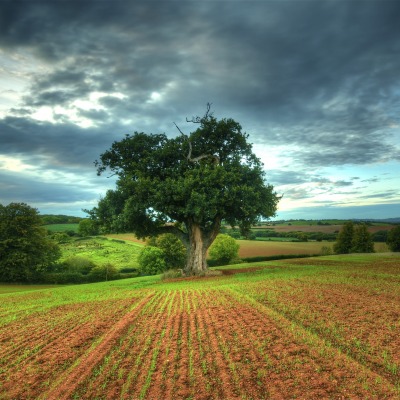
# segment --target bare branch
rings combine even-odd
[[[218,156],[209,154],[204,154],[194,158],[192,158],[192,144],[189,138],[189,136],[184,134],[175,122],[174,123],[174,124],[178,130],[182,135],[188,139],[189,149],[189,151],[187,157],[186,157],[189,162],[193,162],[194,163],[206,158],[211,158],[215,161],[212,162],[216,165],[217,165],[221,162]],[[213,103],[207,103],[207,109],[205,115],[202,117],[196,116],[198,117],[193,117],[190,121],[187,117],[186,120],[188,122],[197,123],[201,123],[203,119],[207,119],[208,117],[212,115],[211,113],[210,115],[211,104]]]
[[[201,160],[201,159],[208,158],[213,158],[214,160],[214,164],[217,165],[220,163],[220,160],[218,156],[214,155],[207,154],[203,154],[203,155],[193,158],[189,158],[189,156],[188,155],[188,160],[191,162],[197,162]],[[191,151],[190,152],[191,154]]]
[[[173,122],[176,127],[180,133],[184,136],[188,136],[184,134],[175,122]]]
[[[207,103],[207,109],[205,115],[202,117],[196,116],[195,118],[193,115],[192,119],[190,119],[186,118],[186,122],[199,123],[200,123],[204,120],[212,116],[212,112],[211,114],[210,111],[212,103]]]

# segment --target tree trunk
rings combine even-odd
[[[219,225],[214,227],[215,228],[208,232],[203,232],[200,226],[196,224],[188,224],[188,238],[189,240],[186,246],[187,250],[187,262],[184,271],[186,276],[191,276],[196,275],[201,276],[205,274],[207,270],[206,255],[208,249],[219,232]]]

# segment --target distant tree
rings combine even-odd
[[[400,250],[400,225],[397,225],[397,226],[393,228],[389,231],[387,240],[387,244],[389,248],[392,252],[399,252]]]
[[[244,235],[261,217],[268,218],[275,214],[279,198],[273,190],[273,186],[266,183],[263,165],[253,152],[246,133],[242,132],[240,124],[231,119],[218,120],[213,117],[208,106],[206,114],[202,117],[195,117],[188,121],[199,125],[198,129],[187,135],[177,127],[180,133],[176,138],[169,138],[164,134],[148,134],[136,132],[112,144],[111,148],[100,156],[100,160],[96,162],[99,175],[108,169],[117,177],[117,189],[108,192],[95,208],[88,213],[106,229],[133,231],[138,238],[154,236],[164,233],[171,233],[177,236],[186,248],[187,256],[184,270],[186,275],[202,274],[207,270],[206,257],[207,251],[219,232],[223,219],[231,226],[239,226]]]
[[[370,253],[374,252],[374,245],[371,234],[368,231],[367,224],[360,224],[362,225],[357,225],[354,229],[351,252],[360,253]]]
[[[336,254],[346,254],[350,253],[353,246],[353,244],[354,226],[353,222],[349,221],[344,224],[341,230],[338,235],[337,240],[334,245],[333,249]]]
[[[0,205],[0,281],[28,281],[37,279],[39,274],[48,270],[61,255],[58,245],[47,236],[46,231],[42,226],[42,222],[38,214],[37,210],[24,203],[11,203],[6,206]]]
[[[78,233],[83,236],[90,236],[97,235],[98,233],[98,225],[94,220],[90,219],[84,219],[79,222]]]
[[[387,242],[388,236],[388,231],[386,230],[381,230],[372,234],[372,238],[374,242],[383,242],[383,243]]]
[[[238,258],[239,245],[237,241],[229,235],[225,234],[219,234],[211,246],[209,250],[209,254],[211,258],[215,260],[221,264],[226,264],[233,260]]]

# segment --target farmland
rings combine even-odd
[[[0,398],[81,399],[184,398],[201,399],[212,398],[275,399],[300,398],[399,398],[400,391],[400,255],[392,253],[295,259],[220,267],[220,275],[203,278],[183,278],[164,282],[157,276],[0,295]]]

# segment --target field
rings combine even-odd
[[[52,232],[62,232],[69,231],[78,232],[78,230],[79,224],[50,224],[48,225],[44,225],[44,228]]]
[[[275,261],[222,267],[219,275],[202,278],[185,278],[162,282],[158,276],[0,295],[0,399],[173,399],[272,399],[307,398],[400,399],[400,255],[393,253],[380,254],[336,256]]]
[[[61,260],[76,256],[87,258],[99,265],[110,263],[119,269],[124,268],[137,268],[137,258],[140,252],[142,245],[132,241],[126,241],[119,239],[110,239],[103,237],[94,237],[92,238],[82,239],[74,241],[61,245],[62,252],[62,256]]]

